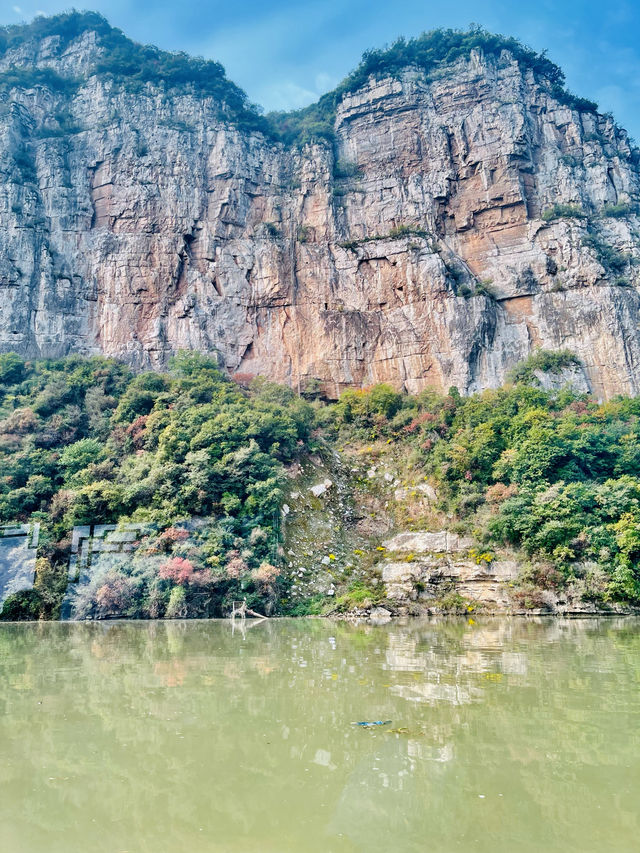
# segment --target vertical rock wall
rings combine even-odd
[[[318,379],[329,396],[347,387],[386,381],[414,392],[426,386],[468,392],[501,384],[509,367],[537,347],[573,350],[584,363],[584,379],[598,396],[640,391],[639,276],[639,171],[627,137],[608,117],[563,106],[506,52],[496,61],[475,53],[427,78],[410,68],[397,79],[374,80],[341,101],[336,118],[336,150],[321,144],[291,149],[222,122],[213,99],[146,84],[133,91],[90,71],[97,49],[94,33],[86,32],[64,49],[54,36],[5,54],[0,67],[39,67],[88,77],[75,94],[59,94],[40,84],[0,95],[0,348],[33,357],[102,352],[141,367],[161,368],[176,349],[191,348],[218,354],[230,373],[261,374],[300,388]],[[581,215],[549,218],[554,204]]]

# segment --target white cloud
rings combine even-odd
[[[14,5],[12,8],[15,14],[20,15],[24,14],[23,13],[23,11],[20,6]]]
[[[316,38],[318,32],[330,25],[343,0],[325,0],[320,4],[312,3],[309,14],[294,14],[288,2],[287,8],[271,11],[266,6],[263,12],[239,23],[231,24],[210,34],[190,46],[190,51],[221,62],[224,66],[230,79],[246,90],[251,100],[260,104],[267,110],[287,110],[302,107],[314,101],[332,85],[322,85],[325,74],[316,75],[313,65],[318,53],[322,52],[321,41]],[[309,45],[303,58],[293,46],[293,42]],[[299,74],[300,83],[289,82],[294,73]]]
[[[276,79],[272,81],[265,81],[264,85],[254,87],[254,96],[257,102],[263,106],[266,111],[288,111],[302,108],[316,101],[326,92],[331,90],[339,82],[337,78],[325,73],[317,73],[312,86],[301,85],[291,80]]]
[[[322,72],[315,75],[315,89],[318,94],[322,94],[334,88],[338,84],[339,80],[338,78],[327,73]]]
[[[259,102],[264,106],[265,110],[282,110],[286,111],[303,107],[315,101],[318,97],[317,93],[290,81],[276,82],[275,83],[258,89]]]

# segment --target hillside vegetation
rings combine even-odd
[[[287,389],[257,379],[246,389],[223,377],[213,360],[193,354],[179,354],[167,374],[132,374],[124,365],[101,358],[30,362],[8,353],[0,357],[0,522],[40,520],[44,531],[35,590],[6,601],[3,617],[56,617],[65,588],[71,528],[80,524],[134,521],[147,523],[149,532],[136,556],[83,590],[82,614],[95,617],[128,616],[222,615],[234,598],[247,597],[250,605],[274,613],[305,612],[304,602],[291,603],[279,518],[297,461],[319,452],[345,459],[392,460],[403,483],[430,482],[438,499],[423,517],[397,504],[393,524],[404,529],[423,529],[444,518],[450,529],[471,534],[487,554],[508,544],[522,555],[523,581],[544,589],[579,583],[585,597],[599,601],[640,601],[640,399],[620,398],[603,404],[569,391],[543,392],[527,364],[514,371],[515,384],[463,399],[454,388],[444,397],[428,390],[416,396],[401,395],[386,385],[344,393],[336,403],[303,400]],[[375,561],[361,551],[336,574],[337,594],[362,591],[362,564],[375,576]],[[560,370],[571,358],[537,354],[532,362]],[[353,479],[353,495],[369,486]],[[376,538],[372,533],[370,550],[376,555]]]
[[[257,381],[249,393],[222,377],[215,362],[190,353],[175,358],[169,374],[144,373],[134,376],[123,365],[103,359],[47,361],[28,364],[10,353],[0,357],[0,381],[2,388],[0,435],[0,522],[31,518],[43,522],[45,551],[40,567],[51,589],[43,589],[42,577],[34,595],[22,596],[30,613],[55,614],[65,585],[70,532],[74,525],[115,522],[124,519],[148,523],[161,532],[169,530],[176,521],[206,516],[210,521],[196,543],[185,542],[184,533],[167,534],[150,547],[187,563],[164,564],[157,570],[167,572],[162,591],[168,604],[173,586],[187,587],[201,603],[203,590],[209,592],[206,614],[220,608],[222,599],[274,584],[276,573],[267,561],[277,554],[284,463],[291,460],[308,439],[313,413],[310,406],[287,389]],[[103,615],[119,610],[116,592],[121,591],[122,611],[137,616],[159,612],[155,579],[142,572],[124,588],[119,578],[107,578],[115,596]],[[188,599],[184,605],[185,614],[191,612]],[[10,601],[5,609],[16,615]],[[90,612],[95,601],[84,603]]]
[[[583,597],[600,601],[615,600],[640,601],[640,399],[620,398],[601,404],[570,391],[543,392],[526,362],[513,371],[516,384],[462,399],[455,388],[445,397],[426,391],[416,397],[405,397],[379,387],[369,392],[348,391],[331,410],[331,428],[337,442],[345,446],[369,443],[373,459],[391,453],[403,459],[405,481],[415,484],[426,478],[436,487],[438,498],[435,508],[454,531],[473,535],[480,550],[512,546],[521,554],[524,581],[542,588],[559,588],[578,581]],[[566,367],[568,355],[537,354],[530,360],[535,366],[545,361],[548,367]],[[404,526],[418,530],[430,519],[404,518]]]

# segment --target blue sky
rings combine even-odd
[[[489,2],[458,0],[449,3],[424,0],[308,0],[304,2],[261,0],[200,0],[196,4],[162,0],[94,0],[87,7],[103,13],[114,24],[138,41],[156,44],[166,49],[183,50],[223,62],[229,77],[244,88],[252,100],[268,109],[289,109],[306,105],[340,81],[357,63],[364,49],[386,45],[399,35],[411,36],[438,26],[465,27],[472,21],[498,32],[517,36],[536,49],[548,49],[549,56],[564,68],[569,87],[578,94],[596,100],[604,111],[610,110],[640,143],[640,2],[636,0],[610,0],[606,3],[589,0],[537,0],[533,3],[496,0]],[[32,18],[37,13],[54,13],[68,9],[68,2],[55,0],[0,0],[0,24],[15,23]]]

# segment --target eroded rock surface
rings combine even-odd
[[[570,379],[602,396],[640,391],[639,270],[630,261],[639,256],[639,169],[627,136],[609,117],[564,107],[505,51],[497,62],[477,53],[426,78],[410,67],[397,79],[374,80],[341,101],[336,116],[336,152],[320,143],[295,150],[224,123],[212,98],[146,84],[134,92],[92,72],[98,49],[94,33],[86,32],[64,48],[55,36],[5,53],[0,69],[38,67],[85,78],[75,94],[54,93],[41,84],[0,95],[0,349],[36,356],[102,352],[142,367],[161,367],[180,347],[218,354],[229,373],[261,374],[301,389],[316,379],[329,397],[346,387],[386,381],[415,393],[425,386],[468,392],[501,384],[510,366],[538,347],[573,350],[584,364],[584,375]],[[542,213],[555,204],[573,205],[586,215],[543,220]],[[606,216],[607,205],[629,206],[625,215]]]
[[[469,537],[464,537],[446,530],[440,531],[413,531],[401,532],[383,543],[385,548],[391,552],[414,552],[418,553],[431,552],[452,553],[467,550],[473,546],[473,539]]]
[[[417,601],[427,606],[453,593],[476,604],[502,610],[510,608],[509,585],[518,577],[519,567],[516,561],[508,559],[495,559],[488,561],[481,555],[479,559],[472,549],[473,540],[448,531],[409,531],[399,533],[383,543],[390,556],[382,563],[382,578],[388,599],[400,605]]]
[[[518,563],[510,560],[495,560],[489,564],[485,563],[477,564],[474,560],[440,554],[436,555],[423,555],[411,561],[390,561],[383,564],[382,575],[388,599],[400,605],[416,601],[427,607],[438,604],[448,595],[454,593],[474,604],[490,609],[507,610],[512,606],[509,584],[517,579],[519,571]]]

